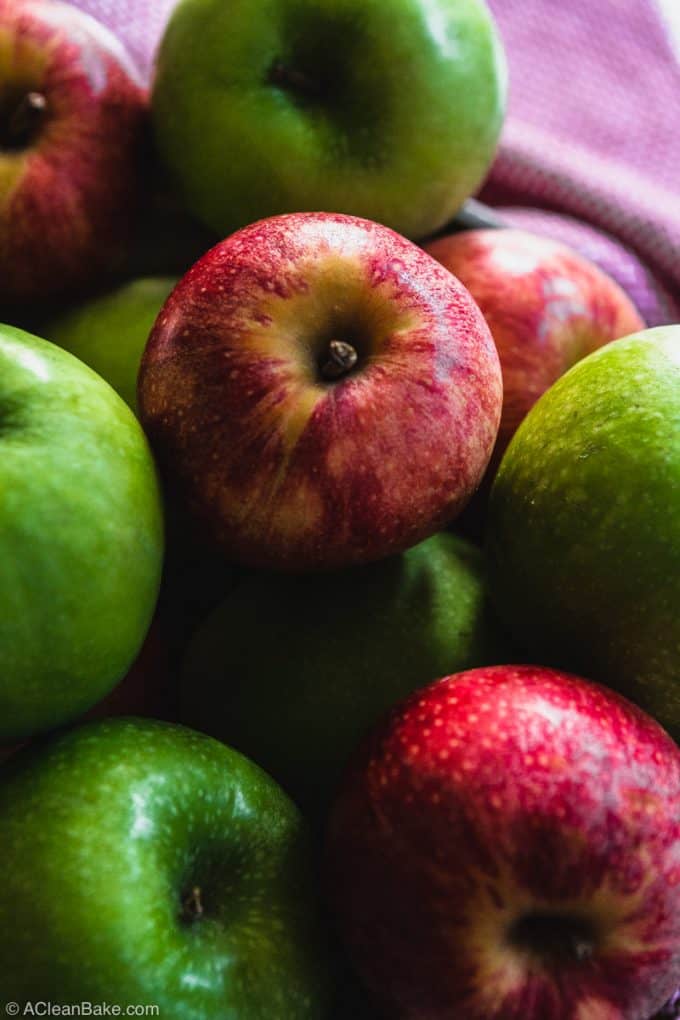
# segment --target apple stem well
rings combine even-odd
[[[358,358],[358,353],[354,346],[344,341],[330,340],[326,354],[326,360],[321,367],[321,374],[324,379],[330,381],[336,380],[348,374],[356,365]]]
[[[563,965],[565,962],[582,963],[592,958],[596,950],[598,939],[596,928],[590,919],[582,917],[557,913],[551,914],[530,913],[518,918],[511,927],[509,933],[510,944],[515,948],[528,953],[547,964]]]
[[[15,150],[25,148],[31,143],[44,120],[48,111],[48,103],[45,95],[36,91],[30,91],[24,95],[9,110],[3,126],[0,122],[0,144],[4,149]]]
[[[202,900],[202,889],[198,886],[194,886],[186,892],[182,898],[180,919],[184,924],[189,925],[201,919],[204,914],[204,908]]]
[[[321,84],[303,71],[288,66],[280,61],[275,61],[269,70],[268,79],[270,84],[308,99],[319,99],[323,91]]]

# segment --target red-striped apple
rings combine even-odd
[[[486,318],[499,353],[504,383],[503,411],[492,465],[494,470],[517,427],[540,396],[577,361],[603,345],[644,328],[641,317],[624,291],[602,270],[565,245],[518,229],[467,231],[441,238],[426,246],[426,250],[458,277],[471,293]]]
[[[328,568],[375,560],[411,546],[441,528],[460,511],[482,478],[496,437],[502,398],[501,374],[496,350],[481,313],[465,288],[423,250],[382,225],[341,214],[298,213],[262,221],[243,229],[210,251],[182,279],[160,313],[143,357],[138,394],[141,417],[165,471],[230,558],[247,564],[298,570]]]
[[[131,222],[148,97],[136,68],[118,40],[102,25],[73,6],[53,0],[0,0],[0,298],[4,302],[27,301],[68,292],[100,277],[120,260],[125,238]]]

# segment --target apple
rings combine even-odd
[[[177,714],[175,685],[170,667],[170,661],[162,629],[157,620],[154,620],[137,657],[124,677],[105,697],[90,708],[82,717],[81,721],[92,720],[124,715],[146,716],[176,721]],[[0,763],[30,742],[41,738],[39,736],[11,746],[0,746]]]
[[[60,348],[5,325],[0,328],[0,491],[4,492],[0,514],[0,744],[9,744],[77,717],[105,695],[127,671],[139,651],[150,624],[158,592],[163,552],[162,506],[154,462],[138,421],[114,391],[90,369]]]
[[[610,344],[578,363],[541,398],[519,428],[504,457],[491,492],[487,533],[491,592],[499,612],[530,657],[578,671],[616,687],[657,718],[677,739],[680,735],[680,503],[678,496],[680,469],[680,325],[648,330]]]
[[[450,533],[440,533],[400,555],[381,562],[334,573],[309,576],[257,573],[242,582],[197,631],[184,662],[180,692],[180,720],[227,742],[262,765],[310,814],[324,815],[349,755],[360,737],[395,702],[437,675],[506,659],[508,646],[489,616],[483,581],[483,564],[480,550]]]
[[[208,252],[178,284],[159,315],[142,360],[139,381],[140,416],[160,460],[188,504],[228,557],[248,565],[298,570],[338,567],[379,559],[413,545],[441,528],[461,509],[482,478],[496,437],[502,399],[499,361],[486,323],[468,292],[428,254],[384,226],[341,214],[301,213],[273,218],[248,226]]]
[[[4,880],[0,892],[0,915],[13,921],[0,926],[0,971],[4,998],[15,1002],[92,1003],[155,1005],[164,1020],[225,1020],[226,1016],[247,1020],[323,1020],[328,1014],[328,979],[324,948],[317,925],[312,859],[302,817],[276,784],[250,761],[209,737],[169,724],[130,718],[93,722],[16,756],[3,766],[0,800]]]
[[[122,260],[126,236],[131,226],[148,101],[139,73],[118,40],[102,25],[70,4],[49,0],[0,0],[0,238],[0,299],[3,303],[41,300],[80,288],[99,278]]]
[[[412,695],[378,727],[352,764],[330,818],[327,847],[328,890],[353,961],[387,1016],[416,1020],[647,1020],[668,998],[680,981],[680,751],[658,724],[625,699],[604,687],[538,666],[500,666],[452,675]]]
[[[504,206],[496,210],[505,225],[549,237],[568,246],[596,265],[617,282],[631,299],[648,327],[679,321],[680,304],[650,266],[643,262],[638,254],[618,236],[613,235],[584,220],[559,212],[538,208],[515,206]]]
[[[113,387],[135,412],[137,377],[142,354],[155,320],[166,298],[177,282],[177,278],[153,277],[130,281],[47,319],[41,325],[44,335],[52,342],[69,351],[92,368]]]
[[[331,210],[373,219],[412,237],[424,236],[446,223],[482,180],[491,162],[503,119],[507,74],[499,37],[484,0],[348,0],[317,0],[312,4],[278,0],[183,0],[176,7],[160,46],[152,97],[152,113],[158,149],[193,212],[222,236],[263,217],[302,210]]]
[[[85,713],[83,720],[132,715],[177,721],[177,697],[170,657],[164,633],[162,619],[156,614],[140,651],[124,677],[108,694]]]
[[[563,244],[524,231],[511,229],[470,230],[442,237],[424,247],[465,285],[479,306],[489,326],[499,354],[503,378],[503,411],[492,465],[494,472],[514,432],[538,398],[578,360],[613,340],[644,329],[644,322],[623,290],[599,268]]]

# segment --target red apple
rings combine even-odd
[[[630,299],[616,283],[600,269],[563,244],[517,229],[465,231],[430,242],[425,249],[461,280],[477,302],[489,326],[500,357],[504,387],[503,412],[492,467],[493,473],[517,427],[540,396],[576,362],[604,344],[645,327]]]
[[[680,750],[658,724],[615,692],[572,676],[536,666],[498,666],[449,676],[410,697],[376,730],[351,767],[331,817],[328,839],[329,891],[355,965],[388,1015],[408,1020],[647,1020],[680,983]]]
[[[407,548],[441,528],[462,508],[481,479],[495,441],[502,397],[499,362],[486,323],[465,288],[430,256],[396,233],[373,222],[339,214],[301,213],[265,219],[236,233],[202,258],[176,287],[160,314],[142,361],[138,394],[142,420],[163,466],[230,559],[248,564],[301,570],[335,567],[377,559]]]
[[[70,5],[52,0],[0,0],[0,300],[7,302],[41,299],[75,289],[110,269],[119,258],[130,220],[139,170],[138,159],[148,100],[138,72],[117,39],[97,21]]]

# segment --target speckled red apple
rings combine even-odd
[[[138,394],[141,417],[163,467],[230,558],[249,564],[299,570],[329,568],[378,559],[409,547],[442,527],[460,511],[482,478],[495,440],[502,401],[500,366],[487,325],[466,289],[431,257],[393,231],[372,222],[338,214],[300,213],[263,220],[233,235],[202,258],[173,291],[158,319],[142,361]]]
[[[428,244],[425,249],[461,280],[482,310],[497,347],[501,363],[504,390],[503,411],[492,465],[494,470],[517,427],[540,396],[576,362],[604,344],[644,328],[644,324],[628,296],[608,275],[565,245],[518,229],[469,231],[444,237]]]
[[[0,0],[0,298],[5,302],[27,301],[68,292],[98,278],[119,261],[131,217],[139,170],[138,159],[148,100],[139,73],[117,39],[101,24],[69,4],[51,0]]]
[[[353,960],[378,1002],[401,1020],[643,1020],[663,1005],[680,981],[680,750],[656,722],[614,692],[564,673],[533,666],[498,666],[450,676],[413,695],[392,713],[357,756],[331,817],[328,845],[328,888]]]

